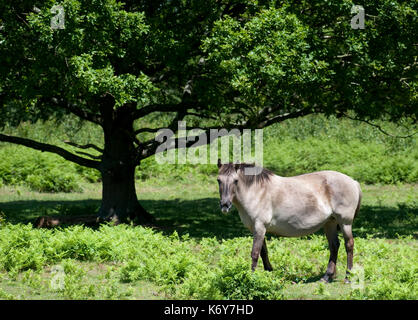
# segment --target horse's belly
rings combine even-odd
[[[287,215],[273,217],[270,224],[267,227],[267,232],[280,236],[289,237],[295,237],[308,235],[313,233],[319,230],[325,223],[328,219],[330,215],[322,212],[316,212],[309,215],[295,215],[285,216]]]
[[[325,223],[321,223],[323,224],[313,226],[306,228],[297,228],[291,225],[287,225],[283,224],[279,226],[275,225],[276,226],[269,226],[266,231],[271,234],[284,237],[298,237],[308,235],[314,233],[320,229],[323,225]]]

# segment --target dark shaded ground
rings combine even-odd
[[[100,200],[60,201],[51,201],[25,200],[23,201],[13,201],[0,203],[0,212],[4,212],[7,221],[13,223],[26,223],[30,222],[33,223],[38,216],[52,216],[56,215],[71,216],[75,216],[93,214],[97,211],[100,205]]]
[[[193,200],[183,200],[179,199],[169,200],[141,200],[142,205],[157,218],[156,229],[170,235],[175,230],[181,235],[188,233],[190,237],[198,238],[207,237],[216,237],[221,240],[239,236],[247,236],[251,234],[244,228],[235,209],[226,215],[221,213],[219,209],[219,200],[215,198],[204,198]],[[365,237],[369,235],[380,238],[395,238],[399,235],[404,236],[413,235],[417,240],[418,236],[418,208],[404,205],[397,208],[388,207],[363,205],[354,223],[354,237]],[[0,212],[4,212],[6,221],[13,223],[23,223],[34,222],[37,217],[42,216],[62,215],[67,216],[75,216],[93,214],[97,211],[100,205],[100,200],[85,200],[81,201],[19,201],[0,203]]]

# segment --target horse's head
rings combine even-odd
[[[217,180],[219,185],[220,201],[220,207],[223,213],[227,213],[231,208],[233,199],[234,199],[238,182],[238,175],[234,164],[228,163],[230,164],[222,164],[219,158],[218,161],[218,166],[219,172]]]

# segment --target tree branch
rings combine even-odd
[[[167,127],[159,127],[157,128],[141,128],[137,129],[134,133],[136,135],[147,132],[149,133],[158,132],[159,130],[167,128]],[[219,119],[213,116],[199,114],[194,112],[190,112],[186,111],[186,112],[182,114],[184,119],[185,116],[195,116],[197,117],[210,119],[214,120],[218,120]],[[178,120],[176,116],[171,123],[168,127],[168,128],[170,128],[174,125],[173,124],[175,125]]]
[[[86,152],[78,151],[74,151],[78,154],[86,156],[92,158],[90,159],[94,159],[101,160],[102,158],[102,156],[97,156],[90,154]]]
[[[102,121],[99,115],[94,114],[81,109],[79,106],[73,103],[69,103],[60,98],[60,100],[56,98],[51,98],[49,99],[42,99],[39,101],[46,103],[50,103],[58,107],[62,108],[79,117],[84,120],[86,120],[94,123],[100,125],[102,124]]]
[[[276,116],[268,119],[268,118],[254,126],[251,125],[251,118],[246,122],[242,124],[232,124],[224,129],[235,129],[242,130],[248,128],[254,128],[261,129],[270,125],[274,123],[280,122],[291,118],[295,118],[313,113],[312,108],[308,109],[302,109],[297,111]],[[138,155],[139,161],[155,154],[156,150],[161,143],[155,140],[157,139],[151,139],[147,141],[142,143],[141,143],[138,149],[139,154]],[[186,128],[186,130],[197,129],[204,131],[196,136],[197,137],[204,135],[210,138],[210,130],[217,129],[217,130],[222,129],[217,127],[196,127],[192,128]],[[195,138],[190,141],[186,142],[186,149],[195,143]],[[173,139],[177,147],[179,139],[184,139],[184,137]],[[207,143],[211,143],[210,139],[206,139]]]
[[[257,125],[257,128],[261,129],[275,123],[284,121],[285,120],[293,118],[297,118],[303,116],[313,113],[312,109],[302,109],[294,112],[288,113],[287,113],[270,118],[266,118],[265,121],[261,122]]]
[[[411,134],[405,136],[401,136],[393,135],[387,132],[380,127],[382,126],[373,123],[368,120],[352,117],[344,113],[342,115],[347,118],[352,120],[359,121],[366,123],[376,128],[381,132],[386,135],[395,138],[408,138],[413,136],[418,133],[417,131],[416,131]]]
[[[139,109],[135,110],[132,115],[134,119],[138,119],[147,115],[154,112],[178,112],[182,113],[183,112],[187,115],[191,115],[209,118],[212,116],[201,115],[191,112],[187,112],[188,109],[192,109],[197,110],[205,106],[200,105],[196,102],[188,101],[183,101],[176,104],[154,104],[148,105]]]
[[[154,112],[176,112],[185,107],[183,103],[178,103],[180,104],[156,104],[148,105],[140,109],[134,111],[132,115],[134,119],[138,119],[147,115]]]
[[[76,155],[60,147],[56,146],[35,141],[30,139],[0,134],[0,142],[8,142],[16,144],[25,146],[37,150],[44,151],[52,153],[59,155],[65,159],[80,165],[91,168],[99,169],[100,162],[84,158]]]
[[[158,147],[158,146],[162,143],[154,139],[152,139],[143,144],[142,145],[139,155],[138,156],[139,160],[140,160],[144,159],[155,154]],[[196,143],[196,138],[198,138],[201,136],[210,137],[210,130],[215,128],[200,129],[201,128],[192,128],[194,129],[198,129],[202,130],[204,131],[194,137],[194,139],[187,141],[186,139],[185,148],[189,148],[190,147]],[[181,137],[179,138],[175,138],[172,140],[176,143],[173,145],[177,146],[171,149],[176,149],[179,144],[179,140],[181,139],[185,139],[185,137]],[[197,145],[195,147],[199,146],[201,145]],[[168,150],[170,149],[169,147]]]
[[[64,141],[64,143],[65,143],[72,146],[82,149],[87,149],[91,148],[101,153],[105,152],[104,151],[104,150],[93,144],[80,145],[70,141]]]
[[[218,120],[218,118],[214,116],[206,115],[193,112],[186,112],[186,116],[195,116],[201,118],[205,118],[214,120]]]
[[[162,129],[163,128],[141,128],[137,130],[133,133],[136,135],[140,134],[141,133],[147,132],[149,133],[156,132]]]

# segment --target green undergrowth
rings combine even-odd
[[[133,288],[141,286],[144,281],[157,288],[157,296],[178,299],[279,299],[294,298],[292,291],[294,285],[308,285],[315,283],[314,297],[327,298],[326,292],[332,288],[337,289],[338,295],[332,298],[345,299],[418,299],[418,247],[412,237],[400,237],[394,240],[359,238],[355,240],[355,262],[357,270],[352,275],[355,285],[344,285],[341,278],[321,289],[317,281],[324,271],[328,258],[327,244],[323,236],[314,235],[306,238],[268,239],[270,259],[274,269],[273,273],[262,271],[262,261],[254,274],[250,269],[251,237],[238,237],[226,240],[211,238],[194,239],[174,233],[168,236],[149,228],[122,225],[114,227],[103,225],[97,230],[78,226],[51,230],[33,229],[31,225],[3,223],[0,229],[0,268],[2,279],[25,279],[37,286],[42,298],[50,296],[73,299],[100,298],[130,299]],[[100,289],[96,282],[90,282],[91,276],[86,268],[80,267],[80,263],[104,264],[112,267],[100,277],[106,284]],[[41,287],[42,275],[53,266],[59,266],[63,278],[61,286],[53,286],[50,281]],[[345,258],[345,250],[340,250],[340,272],[342,277]],[[2,288],[1,298],[19,298],[15,295],[9,296]]]
[[[99,173],[94,170],[76,165],[63,159],[56,155],[32,150],[19,146],[9,145],[0,149],[0,185],[24,186],[34,191],[55,193],[56,192],[78,192],[82,191],[80,182],[96,182],[99,178]]]
[[[363,183],[376,184],[416,183],[418,179],[418,150],[415,136],[403,139],[385,135],[372,126],[359,122],[344,120],[316,115],[286,121],[264,129],[263,134],[263,165],[282,176],[290,176],[320,170],[338,170]],[[56,155],[33,150],[0,142],[0,185],[25,186],[33,190],[43,192],[69,192],[80,191],[84,182],[101,182],[100,173],[94,169],[84,168],[69,162]],[[42,142],[55,143],[74,152],[81,151],[62,142],[68,140],[81,144],[92,142],[102,148],[103,137],[99,129],[90,124],[82,124],[71,118],[65,119],[59,123],[51,121],[36,124],[24,123],[17,128],[7,128],[6,133],[34,139]],[[141,181],[158,180],[161,184],[190,182],[195,183],[214,181],[217,171],[216,164],[159,164],[153,156],[142,161],[136,172],[136,178]],[[384,129],[395,135],[404,135],[412,130],[405,132],[391,123],[381,123]],[[210,153],[208,148],[208,158]]]

